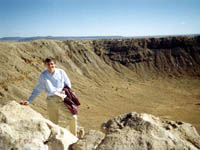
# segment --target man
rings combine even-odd
[[[46,58],[44,62],[47,69],[42,72],[39,78],[38,82],[35,87],[31,95],[27,101],[24,101],[19,104],[26,105],[27,105],[33,101],[37,95],[38,95],[44,90],[46,91],[47,95],[47,109],[49,117],[50,120],[56,124],[58,124],[59,118],[59,109],[64,109],[66,116],[69,130],[76,136],[77,134],[77,116],[72,114],[68,108],[64,105],[62,97],[56,96],[65,93],[62,90],[66,85],[71,88],[71,83],[67,75],[64,70],[57,68],[56,67],[56,63],[54,59],[50,58]]]

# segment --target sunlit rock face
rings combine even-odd
[[[161,150],[174,149],[178,150],[187,149],[197,150],[200,149],[200,137],[197,132],[195,128],[190,124],[182,122],[168,121],[164,121],[154,116],[147,114],[139,114],[134,112],[127,114],[121,115],[108,121],[103,125],[103,129],[105,130],[106,136],[102,142],[97,149],[100,150],[123,150],[121,149],[128,150],[155,150],[159,149]]]
[[[103,133],[98,133],[93,131],[89,131],[85,136],[77,142],[78,143],[73,144],[73,150],[132,150],[170,150],[168,149],[175,150],[200,150],[200,137],[197,132],[195,128],[190,124],[182,122],[168,121],[163,121],[159,118],[148,114],[141,114],[134,112],[131,113],[120,115],[108,121],[102,125],[103,131],[105,133],[105,137]],[[97,139],[96,142],[90,139]]]
[[[70,133],[69,131],[54,124],[50,121],[44,118],[38,113],[28,106],[22,106],[14,101],[11,101],[11,102],[4,106],[0,108],[0,149],[3,150],[13,150],[17,149],[22,150],[36,150],[34,149],[41,150],[67,150],[69,146],[73,143],[77,141],[77,138]]]

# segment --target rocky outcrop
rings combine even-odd
[[[85,134],[83,138],[76,143],[72,145],[72,149],[75,150],[92,150],[96,149],[99,144],[101,143],[105,136],[105,134],[99,131],[93,130],[88,131],[86,134]]]
[[[132,39],[110,40],[99,40],[93,41],[94,47],[96,54],[104,59],[108,64],[112,65],[116,63],[119,63],[136,72],[139,74],[152,74],[178,76],[186,75],[199,76],[200,74],[200,36],[195,37],[176,37],[154,38]]]
[[[200,137],[195,128],[190,124],[178,121],[165,121],[148,114],[140,114],[135,112],[118,116],[108,121],[102,125],[103,132],[92,130],[88,132],[79,140],[67,130],[58,126],[47,120],[28,106],[22,106],[13,101],[0,108],[0,150],[66,150],[70,149],[75,150],[148,150],[166,150],[170,149],[177,150],[196,150],[200,149]]]
[[[139,114],[134,112],[127,114],[121,115],[110,120],[103,124],[103,129],[105,133],[105,138],[101,140],[100,144],[95,147],[87,149],[87,145],[93,145],[94,141],[89,140],[86,142],[87,137],[80,140],[74,145],[74,150],[159,150],[190,150],[196,150],[200,149],[200,137],[197,132],[195,128],[190,124],[182,122],[168,121],[163,121],[156,117],[148,114]],[[94,131],[94,134],[89,136],[97,139],[97,135]],[[89,143],[87,142],[92,141]]]
[[[0,109],[0,149],[3,150],[67,150],[69,146],[73,143],[77,141],[77,138],[74,136],[67,130],[56,125],[42,117],[39,113],[36,112],[28,106],[22,106],[14,101],[12,101],[6,105],[1,108]]]

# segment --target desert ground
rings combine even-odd
[[[52,56],[57,59],[57,67],[64,69],[67,73],[72,83],[72,88],[79,97],[81,104],[79,108],[78,121],[79,125],[85,128],[86,131],[93,129],[100,130],[101,124],[111,118],[120,114],[132,112],[146,113],[154,115],[163,119],[181,121],[191,123],[200,132],[200,81],[199,62],[200,54],[198,41],[197,44],[197,50],[195,54],[195,59],[191,58],[193,66],[186,65],[190,60],[185,61],[185,66],[178,69],[187,70],[182,72],[178,70],[178,73],[174,71],[165,73],[165,69],[158,70],[167,66],[161,64],[159,69],[158,65],[154,70],[153,64],[156,62],[152,60],[149,68],[142,66],[145,64],[141,61],[125,61],[132,64],[137,62],[136,69],[133,68],[133,65],[127,66],[128,65],[116,60],[122,56],[122,53],[116,55],[117,57],[104,57],[106,53],[109,56],[113,53],[108,53],[100,46],[96,46],[93,41],[58,41],[38,40],[30,42],[0,42],[0,60],[1,64],[0,89],[0,106],[11,100],[15,100],[18,102],[25,100],[29,97],[36,83],[41,71],[45,69],[42,60],[47,57]],[[48,118],[46,107],[46,96],[44,92],[34,100],[29,106],[41,113],[44,117]],[[65,127],[65,117],[62,113],[60,125]],[[154,48],[147,46],[148,52]],[[169,65],[167,71],[174,65]],[[145,61],[147,56],[141,60]],[[176,64],[180,62],[173,61]],[[186,73],[188,69],[190,73]],[[135,49],[140,52],[136,47]]]

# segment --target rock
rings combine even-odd
[[[127,39],[115,40],[99,40],[93,41],[95,52],[98,56],[102,57],[107,64],[115,64],[119,63],[134,71],[143,76],[147,74],[170,75],[178,76],[180,75],[199,76],[200,72],[199,61],[200,63],[200,52],[199,54],[200,47],[199,42],[200,36],[196,37],[176,37],[154,38]],[[117,70],[121,69],[115,65],[115,68],[113,65],[112,67]]]
[[[75,150],[92,150],[96,149],[96,148],[101,142],[104,138],[105,136],[105,134],[99,131],[91,130],[90,131],[86,133],[84,137],[82,138],[76,143],[72,145],[72,149]]]
[[[41,114],[35,111],[29,107],[22,106],[17,103],[18,102],[12,101],[11,102],[6,105],[5,105],[1,108],[0,109],[0,120],[1,124],[2,122],[6,123],[10,123],[22,120],[40,119],[44,119]]]
[[[51,121],[47,120],[28,106],[21,106],[17,102],[13,101],[0,108],[0,150],[69,150],[67,149],[76,150],[158,150],[196,150],[200,149],[200,137],[195,128],[189,123],[173,121],[164,121],[154,116],[147,114],[141,114],[134,112],[118,116],[104,123],[102,127],[104,133],[99,131],[91,130],[84,135],[83,138],[78,139],[74,136],[69,131],[54,124]]]
[[[78,140],[79,141],[71,146],[72,150],[184,150],[200,150],[200,137],[195,128],[190,124],[178,121],[164,121],[152,115],[146,114],[141,114],[134,112],[131,113],[125,114],[116,117],[108,121],[102,125],[103,132],[105,132],[105,134],[99,131],[91,130],[87,133],[85,135],[83,138]]]
[[[67,150],[69,146],[77,141],[77,138],[66,129],[60,127],[54,124],[50,121],[43,118],[41,114],[38,113],[28,106],[22,106],[16,102],[15,101],[11,101],[6,105],[0,108],[0,149],[3,150],[13,150],[17,149],[22,150]]]
[[[106,122],[103,126],[104,131],[107,135],[105,137],[95,150],[153,150],[167,150],[171,149],[178,150],[196,150],[200,149],[200,137],[197,132],[195,128],[190,124],[182,122],[168,121],[163,121],[158,118],[151,115],[145,114],[139,114],[134,112],[127,114],[121,115]]]

